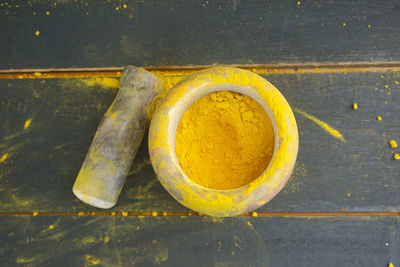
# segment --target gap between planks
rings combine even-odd
[[[161,76],[186,76],[197,71],[216,66],[225,66],[241,68],[251,71],[258,74],[292,74],[315,73],[337,73],[360,72],[377,72],[400,71],[400,62],[377,62],[373,63],[369,62],[345,62],[341,63],[312,63],[296,64],[242,65],[209,65],[187,66],[147,66],[142,68]],[[39,69],[18,69],[0,70],[0,79],[21,79],[66,78],[80,78],[103,77],[120,77],[123,67],[108,67],[103,68],[61,68]]]
[[[115,212],[106,212],[102,211],[90,212],[44,212],[40,211],[36,212],[0,212],[0,216],[73,216],[120,216],[127,217],[125,216],[134,217],[172,217],[181,216],[185,217],[192,216],[196,217],[203,216],[208,216],[195,212],[126,212],[121,211]],[[400,217],[400,212],[252,212],[241,215],[241,216],[254,217],[286,217],[309,218],[318,218],[341,217]]]

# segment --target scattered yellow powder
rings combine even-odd
[[[358,104],[357,103],[353,103],[353,109],[356,110],[358,109]]]
[[[5,153],[5,155],[4,153],[0,159],[0,163],[4,162],[8,157],[8,153]]]
[[[24,129],[30,128],[28,127],[31,125],[32,119],[30,118],[26,120],[24,124]]]
[[[382,117],[381,116],[377,116],[377,120],[380,121],[382,120]]]
[[[274,135],[271,122],[263,108],[255,101],[249,97],[241,94],[227,91],[220,91],[206,95],[195,102],[183,115],[180,121],[176,132],[175,143],[176,155],[184,171],[192,181],[207,188],[222,190],[238,188],[248,184],[263,173],[271,159],[274,146]]]
[[[393,157],[395,160],[400,160],[400,155],[398,154],[394,154]]]
[[[394,140],[390,140],[389,143],[392,148],[397,148],[397,146],[398,146],[396,141]]]

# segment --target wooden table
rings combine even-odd
[[[393,153],[400,153],[400,148],[390,148],[388,141],[394,139],[400,144],[400,2],[391,0],[385,1],[238,1],[155,1],[60,0],[56,1],[0,1],[0,266],[152,266],[386,266],[390,261],[396,266],[400,266],[400,161],[393,160]],[[214,64],[235,65],[258,73],[273,83],[283,94],[294,109],[300,136],[300,150],[294,173],[285,188],[271,201],[257,211],[257,218],[249,215],[233,218],[216,218],[200,216],[177,203],[160,185],[151,167],[146,142],[142,145],[117,204],[112,210],[100,210],[86,205],[75,198],[71,189],[84,157],[103,114],[114,98],[118,89],[121,67],[128,64],[146,67],[161,77],[171,86],[190,73]],[[358,103],[358,110],[351,108],[354,102]]]

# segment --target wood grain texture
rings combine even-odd
[[[0,250],[0,261],[3,266],[171,266],[255,266],[341,266],[386,267],[389,261],[398,267],[400,251],[400,218],[331,218],[327,219],[251,218],[240,217],[236,218],[216,219],[209,217],[149,217],[145,218],[129,217],[60,217],[56,216],[40,217],[2,217],[0,235],[3,244]]]
[[[400,152],[388,146],[389,139],[400,140],[399,128],[400,86],[394,82],[400,80],[400,74],[396,72],[379,73],[289,74],[265,75],[281,91],[293,107],[314,116],[340,131],[347,142],[342,142],[302,115],[295,112],[300,134],[300,150],[294,173],[281,193],[259,210],[269,212],[314,212],[399,211],[400,164],[392,158],[393,152]],[[33,211],[58,212],[97,211],[74,198],[71,188],[102,116],[117,93],[117,80],[110,78],[98,79],[62,79],[0,80],[0,93],[2,97],[0,103],[0,155],[9,154],[0,165],[0,211]],[[150,212],[154,211],[187,212],[188,210],[176,202],[162,187],[156,178],[149,161],[146,141],[144,142],[134,163],[117,205],[112,211]],[[357,102],[360,108],[356,111],[351,108],[353,102]],[[24,129],[27,119],[31,119],[29,127]],[[375,119],[378,114],[384,118],[380,122]]]
[[[11,0],[0,4],[0,68],[99,67],[121,66],[131,64],[138,66],[163,65],[213,64],[296,63],[301,62],[400,61],[399,43],[400,5],[398,1],[392,0],[366,1],[362,0],[312,1],[283,1],[242,1],[238,0],[196,1],[171,0],[167,1],[132,1],[100,0],[76,1],[70,0],[56,1],[31,1],[23,2]]]

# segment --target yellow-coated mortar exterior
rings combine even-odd
[[[187,77],[174,86],[160,101],[152,119],[149,135],[149,151],[153,167],[160,181],[175,199],[184,205],[198,212],[214,216],[236,216],[258,208],[274,197],[285,185],[291,174],[296,160],[298,149],[298,131],[294,115],[288,103],[279,91],[270,83],[258,75],[245,70],[227,67],[215,67],[195,73]],[[273,155],[269,166],[263,174],[245,186],[230,190],[214,190],[203,187],[191,181],[182,170],[175,154],[175,132],[180,119],[184,111],[195,101],[204,95],[218,90],[232,90],[250,96],[266,109],[273,125],[275,138]]]

